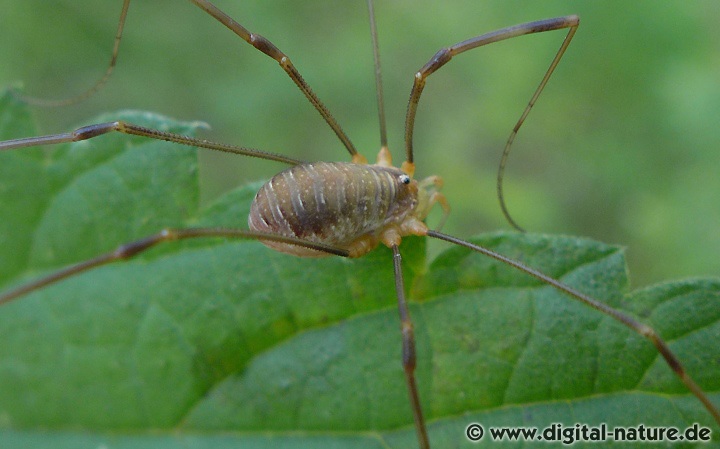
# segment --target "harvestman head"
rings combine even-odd
[[[440,50],[415,75],[406,116],[405,160],[400,167],[393,167],[387,143],[380,76],[377,37],[371,0],[369,5],[375,54],[381,142],[377,163],[371,164],[360,154],[332,115],[305,82],[287,55],[262,36],[249,31],[206,0],[190,0],[195,4],[255,48],[276,61],[324,118],[350,154],[352,163],[308,163],[278,154],[204,140],[119,121],[89,125],[67,133],[18,139],[0,142],[0,150],[14,150],[35,146],[89,140],[108,133],[128,134],[280,162],[292,166],[274,177],[259,190],[251,207],[248,230],[213,228],[164,229],[153,235],[122,245],[113,251],[65,268],[0,294],[0,305],[99,266],[131,258],[163,242],[214,237],[259,240],[275,250],[303,257],[320,257],[333,255],[353,258],[362,256],[382,244],[392,250],[396,292],[402,332],[402,361],[419,447],[428,448],[430,444],[415,372],[416,364],[423,354],[416,354],[414,329],[407,304],[400,247],[402,239],[409,236],[427,236],[446,241],[504,263],[611,317],[646,338],[654,345],[670,367],[720,425],[720,413],[704,392],[685,371],[680,361],[652,328],[557,280],[523,264],[478,245],[429,229],[423,221],[436,203],[448,215],[450,206],[440,191],[443,182],[437,175],[415,180],[413,132],[418,105],[424,88],[433,73],[462,53],[495,42],[527,34],[567,29],[566,37],[541,82],[511,133],[502,155],[497,184],[501,207],[509,222],[516,228],[521,229],[509,215],[502,194],[502,175],[513,140],[574,36],[579,20],[575,15],[521,24],[471,38]],[[79,96],[56,102],[49,102],[22,97],[28,103],[61,106],[85,99],[103,86],[110,76],[116,62],[129,1],[125,0],[109,67],[97,84]]]

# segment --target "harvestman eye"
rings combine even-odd
[[[401,352],[395,373],[399,379],[402,368],[408,394],[413,423],[419,447],[428,449],[432,438],[425,417],[431,398],[424,398],[422,392],[429,391],[428,378],[416,377],[416,369],[429,355],[416,350],[415,330],[406,298],[405,284],[400,244],[405,237],[430,237],[454,244],[471,254],[484,256],[533,277],[542,284],[562,293],[567,301],[575,300],[620,323],[647,340],[694,397],[694,405],[720,425],[720,412],[687,371],[679,359],[655,330],[591,296],[533,268],[479,245],[427,228],[424,221],[432,207],[436,204],[449,212],[449,202],[439,191],[443,184],[438,176],[431,176],[418,184],[418,192],[396,188],[396,180],[409,185],[415,173],[413,133],[420,98],[430,76],[456,56],[491,43],[529,34],[565,30],[565,38],[536,90],[512,131],[502,154],[498,175],[498,192],[503,212],[513,226],[520,229],[508,214],[502,195],[502,173],[514,138],[568,47],[580,23],[576,15],[524,23],[473,37],[440,50],[410,78],[413,82],[405,120],[405,159],[399,170],[393,166],[387,142],[377,38],[372,0],[368,4],[373,45],[380,124],[380,149],[376,164],[368,164],[336,120],[305,81],[288,56],[263,36],[252,33],[207,0],[190,1],[256,49],[276,61],[298,87],[336,135],[349,154],[351,162],[306,162],[284,155],[199,139],[119,120],[88,125],[67,133],[0,141],[0,151],[87,140],[109,133],[125,134],[275,161],[289,166],[260,187],[250,207],[247,229],[213,227],[162,229],[154,234],[120,245],[114,250],[77,263],[0,293],[0,305],[107,264],[130,259],[160,244],[176,240],[217,238],[254,240],[282,253],[311,258],[334,256],[358,258],[383,245],[392,251],[393,277],[401,330]],[[104,76],[86,92],[64,101],[46,102],[16,95],[28,103],[64,105],[83,100],[101,88],[109,78],[118,56],[122,33],[130,1],[124,0],[110,64]],[[170,329],[175,324],[159,309],[156,314]],[[241,271],[237,276],[242,278],[253,274]],[[178,283],[185,281],[182,276],[175,276]],[[63,308],[59,298],[54,307]],[[3,410],[3,415],[11,416],[12,412]],[[301,267],[304,260],[294,259]],[[325,417],[334,411],[326,410]]]

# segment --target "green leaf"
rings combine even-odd
[[[45,288],[0,308],[0,447],[5,448],[211,448],[240,447],[376,448],[417,447],[400,357],[400,338],[390,252],[383,247],[360,259],[301,259],[273,252],[257,242],[209,239],[165,244],[130,261],[105,266]],[[675,376],[651,344],[608,317],[570,299],[529,276],[464,249],[450,248],[427,264],[424,239],[406,238],[403,243],[404,267],[417,341],[419,390],[433,448],[478,447],[463,436],[468,424],[523,426],[606,422],[613,426],[659,425],[683,428],[695,423],[713,428],[713,442],[703,447],[718,447],[718,426]],[[196,150],[115,134],[72,145],[60,145],[49,150],[25,149],[0,153],[0,289],[5,290],[170,226],[246,226],[247,210],[257,185],[238,189],[199,211]],[[655,327],[716,405],[720,399],[720,280],[698,279],[669,283],[630,293],[622,249],[581,238],[495,232],[472,240],[534,267]],[[26,110],[6,95],[0,101],[0,136],[7,138],[33,133]],[[108,116],[163,129],[189,134],[196,126],[145,113],[122,112]]]

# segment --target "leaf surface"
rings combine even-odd
[[[0,447],[7,448],[226,448],[292,448],[416,447],[416,442],[400,358],[400,338],[390,252],[382,247],[362,259],[301,259],[273,252],[257,242],[208,239],[164,244],[133,260],[99,268],[43,289],[0,308]],[[570,299],[524,274],[461,248],[450,248],[428,263],[422,238],[406,238],[403,243],[404,267],[417,341],[418,382],[432,445],[436,448],[478,447],[463,436],[468,424],[523,426],[607,422],[610,426],[662,425],[683,428],[696,422],[713,429],[714,442],[704,447],[718,447],[718,429],[704,409],[677,379],[651,344],[608,317]],[[229,226],[246,228],[247,213],[256,185],[233,190],[205,209],[199,210],[196,150],[160,142],[113,135],[50,150],[26,149],[0,153],[0,286],[2,290],[172,226]],[[495,232],[472,240],[521,261],[636,317],[658,330],[715,404],[720,401],[720,280],[688,279],[630,292],[622,249],[581,238]],[[0,102],[0,135],[3,139],[34,134],[25,109],[6,96]],[[111,117],[187,134],[197,126],[146,113],[120,112]],[[491,443],[486,435],[483,444],[517,446],[518,442]]]

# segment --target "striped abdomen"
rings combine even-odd
[[[248,221],[251,230],[266,232],[304,239],[354,251],[353,256],[359,256],[378,245],[381,232],[389,226],[397,226],[412,212],[417,204],[417,184],[397,168],[339,162],[328,163],[318,162],[296,165],[276,175],[259,190],[252,204]],[[300,256],[319,257],[327,254],[299,246],[274,242],[262,242],[268,246],[280,251]],[[362,254],[357,254],[359,241],[365,242],[361,247]]]

